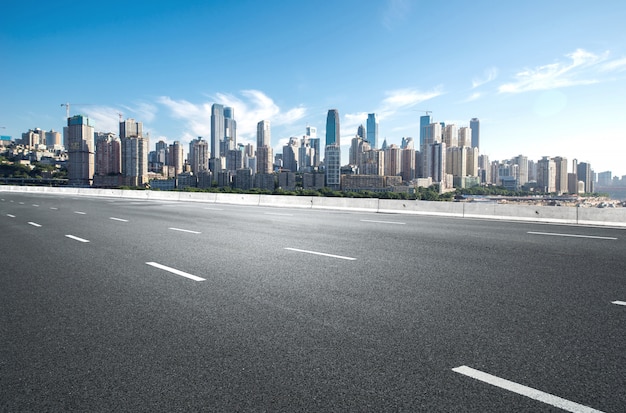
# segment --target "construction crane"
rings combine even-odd
[[[61,106],[65,106],[66,110],[66,118],[69,118],[70,116],[70,103],[63,103],[59,105]],[[75,103],[71,105],[91,105],[89,104],[75,104]]]
[[[433,112],[429,110],[415,110],[419,112],[423,112],[427,115],[425,116],[428,116]]]

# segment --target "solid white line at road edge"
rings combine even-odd
[[[467,366],[461,366],[453,369],[453,371],[492,385],[542,402],[573,413],[602,413],[601,411],[561,398],[557,396],[498,377]]]
[[[585,235],[569,234],[553,233],[539,232],[535,232],[529,231],[528,234],[539,235],[557,236],[566,237],[588,238],[593,239],[618,240],[614,237],[590,236]]]
[[[626,306],[626,301],[613,301],[612,304],[620,305],[622,306]]]
[[[154,262],[146,262],[146,264],[172,273],[181,276],[197,281],[205,281],[205,279],[173,268]]]
[[[330,254],[320,252],[305,250],[293,248],[285,247],[284,249],[297,252],[307,253],[311,254],[318,255],[335,258],[347,260],[356,260],[356,258],[349,257]]]
[[[72,235],[64,235],[68,238],[81,242],[86,243],[90,242],[91,241]]]
[[[171,227],[167,229],[176,231],[190,233],[197,234],[201,234],[201,232],[189,230],[177,228]]]

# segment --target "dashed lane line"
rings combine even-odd
[[[610,303],[617,305],[626,306],[626,301],[613,301]]]
[[[362,219],[361,222],[375,223],[390,224],[400,225],[404,225],[407,223],[403,222],[392,221],[378,220],[370,220]]]
[[[306,250],[286,247],[283,249],[287,250],[304,253],[329,257],[353,261],[357,259],[356,258],[350,257],[331,254],[321,252]]]
[[[154,262],[146,262],[146,264],[159,269],[178,275],[187,278],[191,279],[195,281],[205,281],[205,279],[185,272]]]
[[[84,215],[86,215],[86,212],[80,211],[74,211],[75,214]]]
[[[537,232],[529,231],[528,234],[537,235],[557,236],[564,237],[571,237],[582,238],[597,239],[612,240],[616,240],[618,239],[614,237],[592,236],[587,235],[569,234],[555,233],[541,232]]]
[[[533,388],[510,381],[472,368],[467,366],[461,366],[451,369],[456,372],[483,382],[530,398],[570,412],[575,413],[602,413],[601,411],[562,398]]]
[[[108,219],[121,222],[130,222],[126,219],[118,218],[114,217],[111,217]]]
[[[190,230],[177,228],[171,227],[167,229],[181,232],[196,234],[201,234],[201,232]]]
[[[43,225],[37,224],[39,223],[31,222],[29,220],[28,224],[33,226],[36,227],[40,227]]]
[[[65,237],[78,241],[84,243],[88,243],[91,241],[72,235],[65,235]]]
[[[6,214],[6,216],[11,218],[15,218],[17,216],[10,214]]]

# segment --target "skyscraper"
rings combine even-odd
[[[225,126],[224,107],[220,104],[213,104],[211,111],[211,127],[210,166],[211,171],[215,173],[221,169],[220,155],[220,143],[224,140]]]
[[[375,113],[369,113],[368,116],[366,126],[367,124],[367,135],[366,139],[367,139],[372,149],[378,149],[378,123],[377,118]]]
[[[337,190],[340,189],[341,177],[341,154],[340,147],[338,143],[332,143],[334,144],[327,145],[325,149],[326,180],[326,184],[329,188]]]
[[[190,142],[189,147],[188,160],[191,168],[191,172],[197,175],[199,173],[208,171],[209,145],[207,141],[202,139],[202,137],[198,137],[198,138]]]
[[[256,151],[257,165],[257,173],[262,174],[268,174],[272,172],[273,168],[273,152],[271,146],[271,139],[270,122],[267,120],[263,120],[257,123],[257,147]]]
[[[263,120],[257,123],[257,148],[265,146],[271,146],[271,141],[270,120]]]
[[[471,146],[477,148],[481,149],[479,147],[480,141],[480,123],[478,118],[473,118],[470,120],[471,140]]]
[[[148,183],[148,137],[143,135],[143,127],[142,122],[137,122],[131,118],[126,119],[128,120],[119,122],[119,133],[121,142],[122,166],[122,176],[125,185],[132,186],[140,186]]]
[[[68,176],[69,184],[75,186],[91,186],[93,182],[93,178],[95,170],[95,155],[94,128],[91,124],[89,118],[81,115],[77,115],[67,118],[67,125],[64,129],[64,140],[67,144],[68,158]]]
[[[340,147],[340,124],[338,111],[335,109],[328,110],[326,126],[326,146],[337,144]]]

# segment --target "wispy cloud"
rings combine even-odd
[[[219,103],[233,108],[235,118],[237,122],[237,133],[238,141],[245,142],[256,142],[256,125],[261,120],[269,120],[273,126],[286,125],[297,122],[306,115],[307,109],[301,105],[284,111],[266,94],[257,90],[243,90],[238,95],[227,93],[217,93],[209,97],[212,101],[196,104],[183,100],[175,100],[165,96],[159,98],[158,102],[168,108],[173,116],[186,122],[186,133],[191,133],[191,136],[203,136],[208,139],[210,138],[210,125],[211,107],[213,103]]]
[[[388,0],[386,4],[386,8],[382,14],[382,22],[383,26],[389,30],[393,30],[394,26],[402,22],[406,19],[411,7],[411,2],[408,0]]]
[[[516,80],[512,82],[503,84],[497,89],[501,93],[520,93],[529,91],[544,90],[599,83],[601,80],[597,77],[602,68],[606,68],[611,62],[607,62],[608,56],[608,52],[598,55],[592,53],[578,48],[576,51],[567,55],[568,61],[561,61],[524,70],[515,75]],[[617,63],[613,69],[614,71],[617,67],[621,67],[626,63]]]
[[[601,71],[606,72],[611,72],[615,71],[617,72],[626,70],[626,58],[622,58],[620,59],[614,60],[606,62],[601,66]]]
[[[494,67],[488,69],[486,69],[482,77],[476,78],[472,80],[472,88],[476,88],[492,81],[496,79],[498,75],[498,69]]]
[[[368,113],[376,113],[379,121],[388,119],[399,113],[406,112],[419,104],[434,98],[443,94],[442,87],[439,86],[429,91],[421,91],[416,89],[410,88],[392,90],[385,93],[386,96],[374,110]],[[357,113],[349,113],[344,115],[341,126],[342,131],[342,135],[349,136],[354,135],[359,125],[366,122],[368,112],[359,112]]]
[[[472,93],[471,95],[461,102],[462,103],[466,103],[478,100],[480,98],[484,95],[483,94],[479,92],[474,92],[476,93]]]
[[[83,106],[78,105],[73,111],[83,113],[88,116],[95,126],[95,130],[101,132],[112,132],[117,134],[119,131],[119,114],[122,111],[118,108],[106,106],[95,106],[97,105]]]

